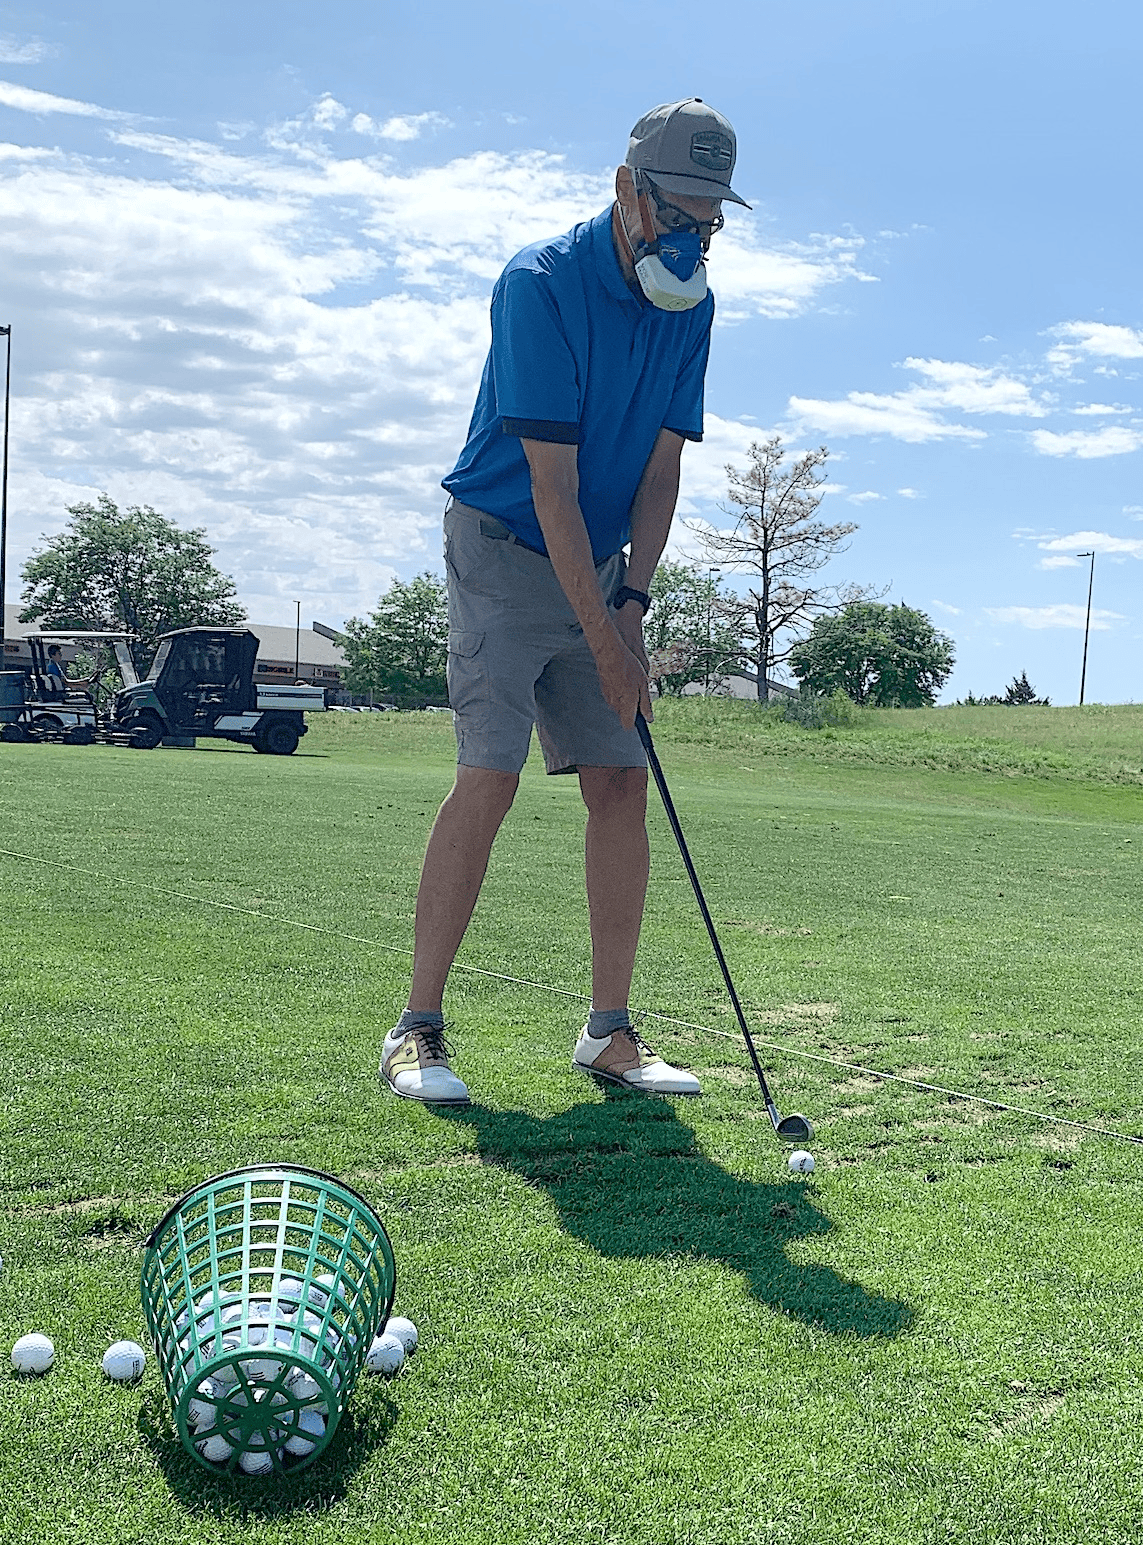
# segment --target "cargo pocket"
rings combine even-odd
[[[450,707],[459,715],[483,714],[489,704],[489,693],[482,648],[485,638],[484,631],[456,629],[448,633],[447,683]]]

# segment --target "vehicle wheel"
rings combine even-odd
[[[258,737],[261,749],[265,754],[282,755],[290,755],[296,751],[300,738],[296,726],[286,719],[274,719],[267,724]]]
[[[163,728],[156,715],[149,713],[144,713],[128,721],[124,728],[131,738],[131,744],[135,749],[150,750],[158,746],[163,736]]]
[[[6,723],[0,729],[0,741],[7,743],[25,743],[30,739],[24,726],[14,723]]]
[[[92,726],[81,724],[72,727],[65,732],[64,738],[65,744],[78,745],[88,745],[95,742],[95,732]]]
[[[54,733],[63,729],[63,723],[56,715],[48,713],[34,716],[33,723],[33,729],[43,732]]]

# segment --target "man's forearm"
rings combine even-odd
[[[647,592],[668,538],[678,496],[679,482],[679,462],[676,456],[652,457],[632,503],[630,555],[627,568],[627,583],[631,588]]]
[[[567,495],[540,491],[534,487],[533,500],[537,518],[553,569],[593,652],[619,640],[597,578],[590,542],[578,500]]]

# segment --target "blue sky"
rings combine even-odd
[[[708,378],[706,442],[686,452],[683,513],[719,523],[726,461],[741,462],[750,441],[776,429],[793,445],[831,448],[829,515],[860,523],[831,577],[876,584],[929,613],[955,637],[959,662],[944,697],[996,691],[1022,670],[1057,703],[1077,698],[1087,569],[1073,554],[1098,550],[1088,699],[1142,699],[1143,305],[1139,287],[1138,88],[1143,21],[1133,5],[803,0],[798,4],[488,3],[143,5],[101,4],[0,5],[0,323],[14,326],[10,574],[71,504],[101,489],[207,529],[255,621],[291,623],[297,596],[306,616],[334,623],[370,607],[392,577],[439,565],[440,480],[461,444],[486,346],[490,284],[511,252],[603,208],[633,120],[653,104],[697,93],[731,117],[740,137],[736,184],[755,211],[731,213],[709,264],[720,312]]]

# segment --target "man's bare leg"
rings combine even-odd
[[[580,767],[580,787],[588,812],[586,835],[586,878],[593,952],[593,1007],[598,1010],[625,1009],[628,1001],[649,875],[649,850],[645,822],[648,772],[640,768]]]
[[[416,905],[414,970],[408,1007],[424,1012],[440,1012],[446,979],[470,920],[484,878],[495,836],[513,801],[519,780],[516,774],[459,765],[455,785],[439,810],[426,850]]]

